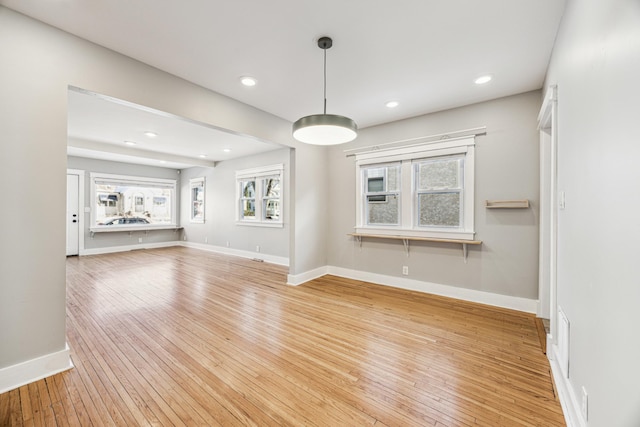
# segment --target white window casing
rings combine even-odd
[[[190,223],[204,223],[205,221],[206,196],[205,189],[205,177],[196,178],[190,179],[190,183],[189,187],[190,193]]]
[[[396,148],[369,151],[356,154],[356,218],[355,233],[361,234],[469,240],[474,240],[474,161],[475,141],[474,137],[463,137]],[[427,163],[435,159],[462,159],[460,163],[460,187],[449,193],[461,192],[460,221],[459,226],[419,226],[417,204],[419,193],[416,187],[416,165],[422,161]],[[369,224],[368,217],[368,202],[369,188],[364,181],[364,171],[373,168],[381,168],[390,164],[400,164],[400,178],[401,186],[399,195],[400,203],[399,210],[400,222],[396,225]]]
[[[150,178],[100,173],[90,173],[91,216],[90,231],[95,232],[130,230],[147,230],[173,228],[177,228],[177,181],[173,179]]]
[[[284,171],[284,164],[273,165],[236,171],[236,225],[243,225],[265,227],[283,227],[283,196],[284,183],[283,179]],[[277,180],[278,184],[277,192],[274,191],[267,195],[268,190],[267,186],[270,179]],[[253,181],[253,193],[250,198],[244,192],[243,183],[248,183]],[[254,215],[250,216],[246,215],[244,207],[248,204],[253,208]]]

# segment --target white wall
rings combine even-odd
[[[588,424],[592,426],[635,427],[640,425],[640,342],[638,328],[640,324],[640,277],[637,242],[640,238],[638,215],[640,208],[639,169],[640,147],[637,125],[640,111],[640,4],[637,0],[569,0],[547,75],[547,85],[558,84],[558,190],[566,192],[566,209],[558,211],[558,302],[570,320],[569,386],[580,403],[582,386],[587,389],[589,404]]]
[[[70,85],[110,96],[283,145],[295,147],[295,172],[304,171],[307,181],[316,182],[321,178],[311,176],[320,171],[312,154],[316,150],[297,143],[291,137],[291,123],[178,78],[38,22],[0,6],[0,129],[2,140],[0,147],[0,193],[18,209],[3,209],[1,218],[0,261],[0,325],[0,369],[65,349],[65,219],[67,120],[67,92]],[[320,245],[299,253],[291,252],[289,257],[304,268],[315,268],[324,254]],[[322,240],[322,229],[294,229],[291,248],[300,237],[306,241]],[[320,213],[312,207],[301,206],[291,211],[306,220],[319,217]],[[306,192],[312,195],[323,190],[311,186]]]
[[[182,170],[181,177],[182,181],[181,190],[183,197],[181,205],[181,222],[187,242],[226,248],[226,243],[229,242],[229,249],[247,252],[256,252],[256,246],[260,246],[260,253],[256,253],[256,257],[267,255],[287,259],[289,255],[289,233],[291,222],[289,205],[291,198],[289,184],[291,177],[290,164],[290,148],[284,148],[265,153],[217,163],[215,168],[196,167]],[[283,193],[283,207],[282,211],[284,226],[280,228],[270,228],[240,225],[236,224],[236,171],[275,164],[284,164]],[[190,223],[189,179],[205,177],[205,223]]]
[[[330,233],[328,259],[330,265],[343,268],[411,279],[424,282],[527,299],[532,301],[537,299],[538,253],[539,148],[537,127],[537,116],[540,106],[540,91],[528,93],[414,118],[363,130],[355,142],[342,146],[332,148],[329,155],[329,227]],[[347,233],[351,233],[355,224],[355,159],[345,156],[344,150],[453,131],[473,128],[486,125],[488,134],[476,138],[475,165],[475,220],[476,238],[484,243],[479,247],[469,246],[468,260],[465,264],[460,245],[411,242],[409,258],[405,254],[402,241],[363,239],[361,249]],[[486,209],[483,202],[488,199],[529,199],[532,207],[528,209]],[[409,266],[409,276],[402,276],[402,266]]]

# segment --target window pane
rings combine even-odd
[[[280,204],[279,200],[275,200],[264,200],[264,210],[263,208],[264,215],[264,219],[271,220],[276,220],[276,221],[280,219]]]
[[[461,194],[458,192],[453,192],[449,193],[418,194],[418,198],[419,226],[446,226],[457,227],[461,226],[460,222],[461,200]]]
[[[368,168],[364,169],[364,174],[365,190],[367,193],[376,192],[396,192],[400,190],[400,165],[396,164],[397,165],[392,165]]]
[[[241,200],[241,208],[242,218],[245,219],[255,219],[255,200],[253,199],[243,199],[245,200]]]
[[[242,183],[241,181],[242,189],[242,197],[247,198],[254,198],[255,196],[255,181],[243,181]]]
[[[460,188],[460,171],[462,159],[454,159],[431,161],[418,164],[418,189],[429,190],[449,189]]]
[[[132,224],[172,224],[171,211],[173,189],[139,185],[122,185],[102,183],[95,185],[95,225]],[[140,218],[126,221],[123,218]]]
[[[265,192],[265,197],[273,197],[277,198],[280,197],[280,180],[277,178],[266,178],[263,184],[265,189],[264,194]]]
[[[399,199],[397,195],[393,194],[392,195],[378,196],[367,196],[368,224],[391,225],[397,225],[399,222]]]
[[[387,167],[387,191],[400,191],[400,165],[395,166],[391,166]]]
[[[385,191],[384,184],[384,177],[368,177],[367,180],[367,191],[371,193],[372,192],[381,192]]]

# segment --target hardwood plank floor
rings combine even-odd
[[[565,425],[532,315],[330,276],[296,287],[286,286],[286,268],[187,248],[179,247],[67,259],[67,333],[75,369],[0,395],[0,426],[180,426],[275,426],[561,426]]]

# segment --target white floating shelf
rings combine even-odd
[[[483,241],[473,240],[451,239],[418,237],[395,235],[380,235],[374,234],[350,233],[347,235],[354,237],[362,249],[362,238],[388,239],[397,240],[402,240],[404,245],[406,256],[409,257],[409,249],[410,241],[421,241],[443,243],[454,243],[461,244],[462,246],[464,262],[467,263],[467,245],[481,245]]]
[[[485,207],[488,209],[500,209],[498,208],[507,209],[522,209],[529,208],[529,202],[528,198],[523,200],[485,200]]]

